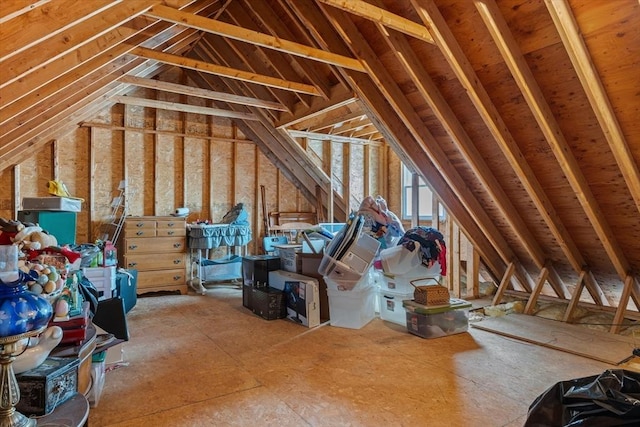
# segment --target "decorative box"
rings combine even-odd
[[[426,285],[422,286],[416,286],[414,292],[414,299],[417,303],[425,305],[439,305],[448,304],[450,297],[449,290],[445,286],[437,285]]]
[[[103,249],[102,266],[106,267],[111,266],[117,266],[117,250],[111,241],[105,241]]]
[[[62,197],[50,196],[48,197],[26,197],[22,199],[23,210],[49,210],[60,211],[81,212],[81,200]]]
[[[21,398],[16,407],[18,411],[27,416],[34,415],[43,415],[55,409],[59,405],[71,398],[78,390],[78,372],[79,360],[75,358],[49,357],[39,366],[16,376],[20,391]]]

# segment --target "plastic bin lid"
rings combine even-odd
[[[403,306],[407,311],[422,314],[435,314],[449,311],[454,310],[466,308],[470,308],[472,304],[462,299],[452,298],[448,305],[430,306],[426,306],[418,303],[413,300],[403,300]]]

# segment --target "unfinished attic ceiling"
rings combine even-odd
[[[0,101],[0,170],[21,162],[31,147],[44,144],[118,101],[193,112],[193,107],[125,96],[138,86],[205,97],[215,101],[206,114],[227,115],[312,200],[327,200],[328,176],[316,167],[301,148],[305,139],[391,145],[409,167],[422,174],[480,254],[483,263],[501,284],[497,299],[508,289],[528,294],[530,310],[540,293],[571,301],[564,320],[569,320],[578,301],[616,311],[618,322],[624,315],[636,316],[640,305],[640,175],[640,6],[637,0],[594,1],[588,0],[385,0],[262,0],[74,1],[70,0],[3,1],[0,7]],[[173,66],[189,70],[190,81],[176,87],[152,79]],[[343,200],[336,199],[342,215],[348,210]]]

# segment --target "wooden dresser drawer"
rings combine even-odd
[[[182,236],[182,237],[186,236],[186,227],[182,227],[184,228],[157,228],[156,231],[156,235],[159,236],[163,237],[174,236]]]
[[[184,252],[186,249],[186,239],[183,237],[157,237],[153,238],[125,238],[124,244],[125,256],[129,256],[133,253],[153,253],[176,252]]]
[[[138,290],[143,292],[149,288],[156,288],[166,286],[174,286],[179,285],[181,286],[186,284],[186,271],[183,267],[182,269],[150,271],[138,271],[138,279],[137,286]]]
[[[124,231],[127,236],[132,236],[139,235],[138,232],[142,232],[148,236],[155,236],[156,230],[156,221],[152,219],[133,218],[127,219],[124,223]]]
[[[158,254],[130,253],[124,256],[125,268],[130,269],[137,269],[138,271],[153,270],[163,270],[181,268],[185,268],[186,257],[185,253],[174,253]]]

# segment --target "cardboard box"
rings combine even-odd
[[[302,253],[300,256],[302,261],[301,274],[305,276],[312,277],[318,280],[319,290],[320,321],[323,323],[330,320],[330,314],[328,296],[326,289],[327,289],[327,285],[323,277],[318,270],[323,257],[323,253],[317,254]]]
[[[269,282],[271,287],[282,290],[285,294],[287,309],[287,318],[295,322],[310,328],[320,325],[319,292],[318,280],[314,278],[291,272],[280,270],[269,272]]]

